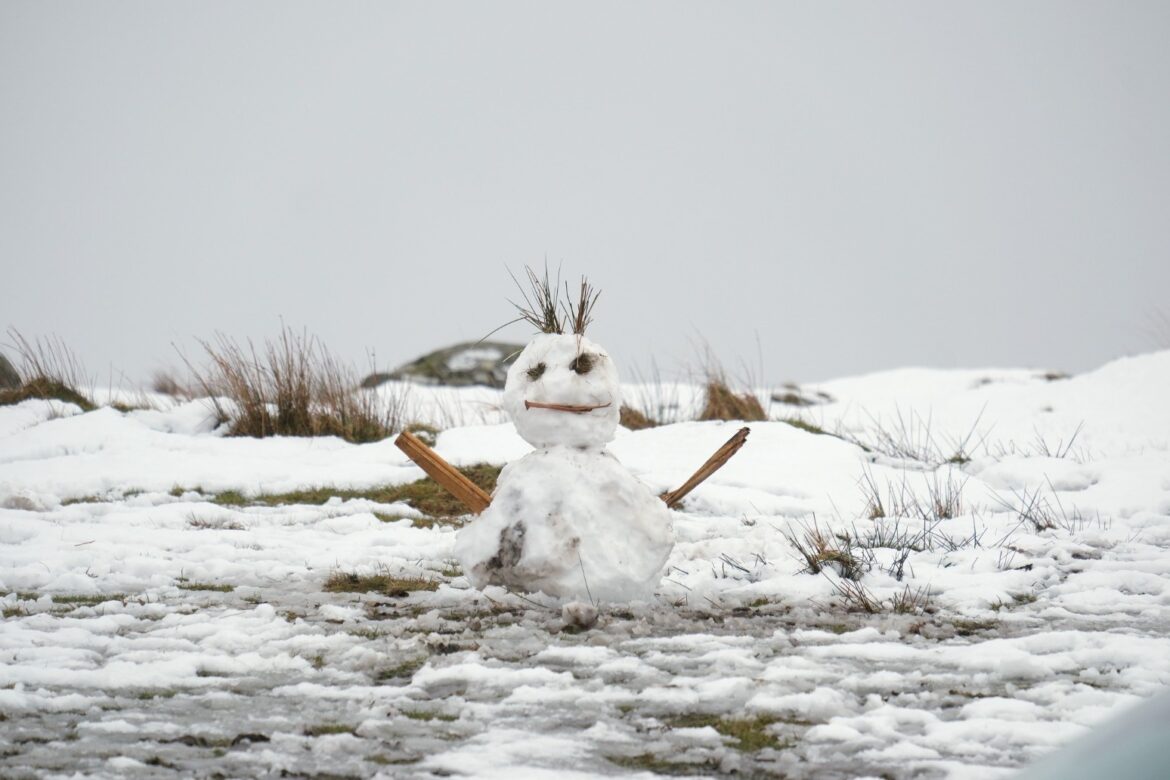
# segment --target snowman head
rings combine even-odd
[[[527,306],[518,306],[522,318],[542,331],[520,354],[508,371],[503,402],[521,437],[536,447],[565,446],[586,448],[599,447],[612,440],[618,424],[621,400],[616,367],[604,349],[584,336],[598,294],[583,277],[576,301],[566,293],[564,303],[559,301],[559,279],[551,284],[546,267],[543,279],[527,268],[531,296],[521,287]]]
[[[599,447],[613,439],[618,424],[621,401],[616,367],[606,351],[599,345],[581,335],[549,333],[536,336],[520,354],[509,370],[506,382],[503,403],[522,438],[536,447],[562,446],[583,447]]]

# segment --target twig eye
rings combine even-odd
[[[541,362],[527,370],[527,376],[531,381],[535,381],[542,376],[546,368],[545,363]]]
[[[585,374],[592,370],[594,363],[594,356],[588,353],[582,353],[575,358],[569,365],[570,369],[580,375]]]

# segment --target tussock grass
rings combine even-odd
[[[199,341],[210,363],[203,370],[188,364],[197,384],[207,396],[218,418],[228,425],[228,435],[257,437],[276,436],[336,436],[355,443],[382,440],[400,429],[404,398],[392,397],[387,404],[379,394],[361,389],[357,372],[337,359],[317,338],[283,327],[279,336],[257,349],[252,342],[242,345],[220,333],[214,341]]]
[[[814,519],[812,526],[801,526],[802,532],[799,536],[794,532],[786,532],[785,536],[795,549],[799,560],[803,560],[806,565],[805,572],[819,574],[828,569],[845,579],[852,580],[859,580],[868,569],[865,561],[854,554],[851,537],[847,535],[839,537],[831,537],[822,531]]]
[[[708,375],[705,387],[705,399],[703,407],[697,418],[702,421],[714,420],[755,421],[767,420],[767,416],[759,400],[752,392],[748,391],[738,393],[730,388],[722,374]]]
[[[80,389],[93,385],[86,379],[83,366],[76,354],[57,336],[29,340],[16,329],[10,328],[7,332],[19,359],[16,369],[20,382],[19,387],[0,390],[0,405],[16,404],[29,399],[41,399],[56,400],[77,405],[84,411],[93,411],[98,405]]]
[[[173,371],[166,369],[155,370],[152,375],[150,385],[152,391],[165,395],[185,400],[190,400],[196,395],[189,382],[180,380]]]

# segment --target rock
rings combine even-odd
[[[804,407],[827,403],[831,403],[835,400],[831,395],[819,390],[808,394],[796,384],[789,383],[784,385],[783,390],[772,394],[771,399],[774,403],[800,407]]]
[[[18,373],[7,358],[2,354],[0,354],[0,389],[12,389],[20,387],[21,383],[20,377]]]
[[[389,380],[408,380],[429,384],[457,386],[484,385],[495,388],[504,388],[508,368],[522,349],[523,345],[495,342],[465,342],[429,353],[388,373],[378,373],[365,377],[361,386],[368,388],[375,387]]]

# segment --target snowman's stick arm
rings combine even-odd
[[[673,507],[680,503],[682,499],[701,483],[711,476],[743,447],[751,428],[743,427],[738,431],[707,460],[685,483],[676,490],[665,493],[661,497],[668,507]]]
[[[472,513],[479,514],[491,504],[491,496],[460,472],[414,435],[404,431],[395,439],[395,444],[428,475],[470,509]]]

